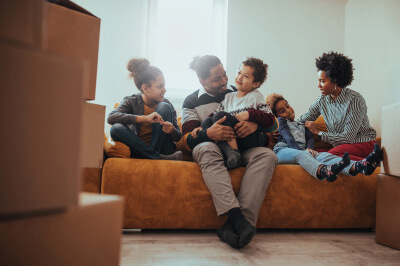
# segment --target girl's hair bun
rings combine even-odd
[[[144,58],[135,58],[130,60],[129,61],[127,64],[127,70],[132,73],[130,73],[130,76],[134,78],[144,72],[150,65],[150,61]]]
[[[130,77],[134,79],[135,84],[140,91],[143,92],[142,89],[142,85],[145,84],[149,86],[150,86],[152,82],[156,79],[158,75],[162,75],[162,73],[160,69],[154,66],[151,66],[149,60],[145,58],[134,58],[130,60],[129,60],[127,64],[127,69],[130,73],[129,74]]]

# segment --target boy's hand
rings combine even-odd
[[[278,141],[280,134],[278,130],[276,130],[272,132],[272,135],[275,140]]]
[[[247,111],[243,112],[242,112],[238,114],[235,114],[236,119],[240,121],[245,121],[249,120],[249,112]]]
[[[308,148],[307,147],[307,151],[313,156],[314,159],[315,157],[318,153],[318,152],[312,149]]]
[[[249,121],[240,121],[240,122],[236,124],[234,128],[235,132],[238,137],[243,138],[253,133],[257,130],[258,126],[257,123]]]
[[[208,138],[215,141],[227,141],[231,140],[236,139],[236,136],[232,128],[228,126],[222,125],[220,124],[222,123],[226,120],[226,116],[224,116],[224,117],[217,121],[209,128],[206,131]]]
[[[193,138],[196,138],[197,136],[197,132],[198,132],[203,128],[200,127],[195,128],[191,133],[190,133]]]
[[[162,126],[163,133],[164,132],[168,134],[172,134],[174,132],[174,128],[173,124],[167,121],[163,122],[160,122],[160,123]]]
[[[146,116],[146,121],[152,123],[162,123],[163,121],[162,117],[156,112],[154,112],[151,114]]]

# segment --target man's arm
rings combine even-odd
[[[185,147],[189,150],[193,149],[197,144],[208,141],[226,141],[231,140],[237,138],[232,128],[228,126],[220,125],[225,121],[226,117],[224,117],[214,123],[211,127],[207,129],[203,129],[197,132],[197,137],[195,138],[189,133],[191,132],[186,133],[184,137]]]
[[[232,128],[228,126],[220,125],[226,119],[225,117],[219,120],[213,124],[210,128],[197,132],[197,137],[195,138],[189,133],[201,125],[200,120],[195,110],[196,109],[184,108],[182,110],[182,129],[184,137],[185,148],[189,150],[193,149],[197,144],[208,141],[225,141],[230,140],[236,138],[235,134]]]
[[[191,132],[196,128],[200,127],[201,125],[200,120],[197,113],[194,108],[183,107],[182,110],[182,130],[184,141],[185,148],[190,151],[191,150],[198,144],[202,142],[209,141],[210,141],[205,133],[205,130],[200,130],[202,131],[197,132],[197,137],[195,138],[191,136],[190,132]]]

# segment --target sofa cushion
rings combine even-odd
[[[104,133],[104,149],[105,153],[108,158],[130,158],[131,154],[130,148],[128,146],[121,142],[115,141],[115,142],[110,138],[112,137],[107,138],[107,137]]]
[[[101,193],[122,195],[125,199],[124,228],[157,229],[217,229],[226,221],[227,216],[217,216],[211,195],[203,179],[199,165],[193,162],[155,160],[110,158],[106,161],[103,169]],[[375,226],[376,181],[381,168],[377,168],[371,176],[359,175],[355,177],[340,174],[336,182],[320,181],[309,175],[300,165],[277,165],[259,213],[257,228],[315,228],[370,228]],[[238,194],[245,168],[241,167],[229,171],[234,192]]]

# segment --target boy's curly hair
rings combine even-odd
[[[288,101],[280,94],[274,93],[272,93],[268,95],[266,99],[266,103],[270,108],[274,115],[277,116],[276,108],[276,104],[281,100],[284,100],[286,102]]]
[[[263,60],[253,57],[249,57],[245,59],[241,64],[247,66],[252,67],[254,70],[253,74],[254,78],[254,82],[260,82],[260,85],[256,88],[258,88],[265,82],[267,78],[267,74],[268,66],[267,64],[264,64]]]
[[[322,57],[316,58],[316,66],[319,71],[324,71],[326,75],[332,82],[336,83],[339,87],[344,88],[350,85],[354,79],[353,74],[354,69],[352,63],[352,59],[349,58],[340,53],[337,53],[332,51],[328,53],[323,53]]]

